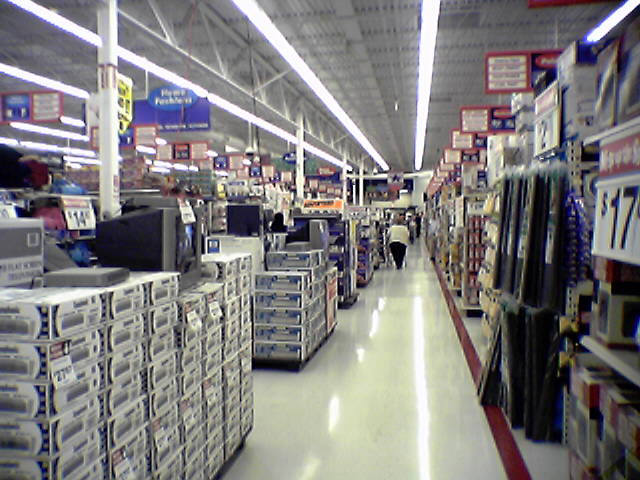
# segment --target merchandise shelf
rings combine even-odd
[[[640,387],[640,353],[633,351],[617,350],[611,349],[600,343],[594,338],[590,336],[584,336],[580,341],[581,344],[615,370],[637,386]]]

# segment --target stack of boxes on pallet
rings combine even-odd
[[[357,267],[356,271],[357,285],[361,287],[368,285],[373,275],[374,266],[373,262],[374,248],[374,237],[375,239],[374,229],[370,224],[362,222],[358,224],[357,236],[358,234],[357,257]]]
[[[338,272],[336,267],[332,267],[326,270],[326,313],[327,335],[330,335],[333,331],[337,323],[338,295]]]
[[[224,412],[234,410],[225,406],[223,394],[223,316],[219,305],[224,303],[223,285],[206,283],[179,294],[179,275],[175,273],[133,273],[126,282],[104,289],[68,288],[47,288],[34,290],[0,289],[0,478],[93,480],[102,478],[153,479],[172,480],[176,478],[204,479],[213,477],[240,443],[239,435],[228,437]],[[235,397],[235,410],[252,411],[253,397],[247,394],[244,404]],[[240,329],[235,331],[234,358],[239,359]],[[250,360],[250,336],[245,336],[245,355]],[[251,386],[250,370],[242,372]],[[236,414],[236,423],[240,429],[241,416]],[[225,339],[231,345],[234,341],[230,336]]]
[[[324,250],[312,250],[305,252],[269,252],[266,259],[268,272],[255,274],[254,313],[254,358],[264,360],[304,362],[327,336],[325,271],[326,267]]]
[[[224,455],[225,463],[238,450],[253,427],[253,381],[251,372],[252,352],[252,321],[251,311],[252,259],[250,254],[213,254],[204,256],[203,273],[218,284],[221,290],[221,303],[223,312],[222,327],[222,370],[220,380],[222,387],[222,411],[217,411],[216,415],[222,415],[224,427],[222,432],[224,436]]]
[[[100,395],[105,383],[104,360],[104,321],[105,317],[102,291],[95,289],[41,289],[33,290],[3,289],[0,295],[0,478],[41,479],[68,478],[89,479],[105,477],[105,457],[107,450],[104,434],[104,420]]]

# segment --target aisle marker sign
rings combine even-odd
[[[524,51],[513,51],[489,52],[485,54],[485,93],[490,94],[525,92],[531,92],[537,77],[546,71],[555,69],[558,57],[562,50],[526,50]]]
[[[638,265],[640,265],[640,131],[622,138],[617,136],[601,142],[600,179],[597,184],[596,214],[593,244],[593,254],[600,256]]]
[[[388,191],[398,191],[402,189],[404,185],[404,176],[402,172],[389,172],[387,178]]]

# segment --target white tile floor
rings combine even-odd
[[[505,475],[484,414],[478,403],[472,381],[434,272],[417,246],[410,248],[406,271],[378,270],[370,286],[360,290],[360,299],[351,309],[339,311],[339,324],[333,336],[301,372],[255,370],[255,425],[242,452],[225,476],[225,480],[397,479],[401,480],[502,479]]]

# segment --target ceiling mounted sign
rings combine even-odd
[[[138,100],[134,102],[134,115],[133,124],[158,124],[160,131],[182,131],[207,130],[211,129],[210,118],[210,104],[206,99],[198,97],[195,93],[188,89],[172,86],[165,86],[151,91],[146,100]]]
[[[536,51],[529,50],[525,51],[515,51],[489,52],[485,54],[485,93],[490,94],[525,92],[531,92],[537,77],[546,71],[555,69],[557,58],[562,52],[561,50],[542,50]]]

